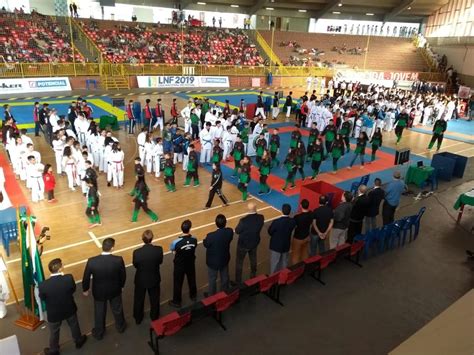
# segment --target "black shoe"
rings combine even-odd
[[[177,303],[172,300],[171,299],[168,303],[169,306],[176,308],[181,308],[181,303]]]
[[[143,320],[135,320],[136,325],[140,325],[141,324]]]
[[[122,334],[123,333],[124,333],[127,327],[127,325],[125,322],[122,327],[123,328],[117,329],[118,333]]]
[[[111,185],[111,183],[109,182],[107,182],[107,186],[110,187]]]
[[[44,354],[47,355],[58,355],[60,354],[59,351],[54,352],[50,351],[50,348],[44,348]]]
[[[76,349],[80,349],[87,341],[87,337],[86,335],[82,335],[81,339],[77,342],[76,343],[75,345]]]
[[[101,340],[103,339],[104,333],[100,334],[95,333],[93,328],[92,333],[92,335],[95,339],[100,341]]]
[[[190,297],[190,298],[192,302],[196,302],[197,301],[197,297],[195,295],[194,297]]]
[[[258,195],[263,195],[265,193],[261,191],[260,192],[259,190]]]

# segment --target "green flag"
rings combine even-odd
[[[25,305],[28,309],[33,310],[33,304],[35,313],[42,320],[44,320],[44,310],[45,308],[39,297],[38,285],[44,280],[44,274],[40,256],[38,252],[37,244],[34,229],[35,217],[31,216],[22,215],[20,219],[21,239],[20,238],[21,248],[22,270],[24,293],[24,299]]]

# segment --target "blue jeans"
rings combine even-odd
[[[313,256],[318,254],[318,248],[319,250],[319,254],[321,254],[325,252],[325,240],[322,239],[317,235],[310,234],[310,256]]]

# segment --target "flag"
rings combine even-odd
[[[44,274],[40,256],[38,252],[37,244],[33,226],[35,221],[35,217],[31,216],[22,215],[20,224],[21,232],[21,241],[22,269],[25,307],[31,310],[34,308],[35,314],[39,316],[40,320],[44,320],[44,304],[40,301],[38,286],[44,279]],[[32,289],[33,291],[33,298],[32,295]]]

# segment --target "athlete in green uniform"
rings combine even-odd
[[[194,187],[196,187],[200,185],[198,172],[198,159],[194,144],[190,144],[189,147],[188,159],[186,176],[184,186],[189,188],[190,184],[192,178],[194,181]]]
[[[437,140],[437,150],[438,152],[440,148],[443,140],[444,134],[447,128],[447,123],[444,119],[443,117],[435,122],[433,129],[433,136],[428,146],[428,150],[432,149],[433,145]]]
[[[322,162],[324,155],[324,149],[322,141],[319,137],[313,143],[311,150],[312,154],[311,155],[311,167],[313,171],[313,173],[311,179],[314,180],[319,173],[320,166]]]
[[[371,141],[370,142],[372,145],[371,162],[373,162],[375,160],[376,156],[376,152],[382,145],[382,140],[383,142],[381,128],[377,128],[375,132],[372,137]]]
[[[271,190],[268,184],[267,183],[268,175],[270,174],[271,164],[271,159],[268,151],[264,149],[264,152],[260,161],[259,172],[260,170],[260,189],[258,194],[261,195],[266,193],[267,194],[271,192]]]
[[[250,173],[251,175],[251,166],[250,159],[248,156],[244,156],[244,157],[241,162],[241,163],[238,188],[242,193],[242,200],[246,202],[248,195],[247,188],[248,190],[248,185],[250,182],[251,178]]]

